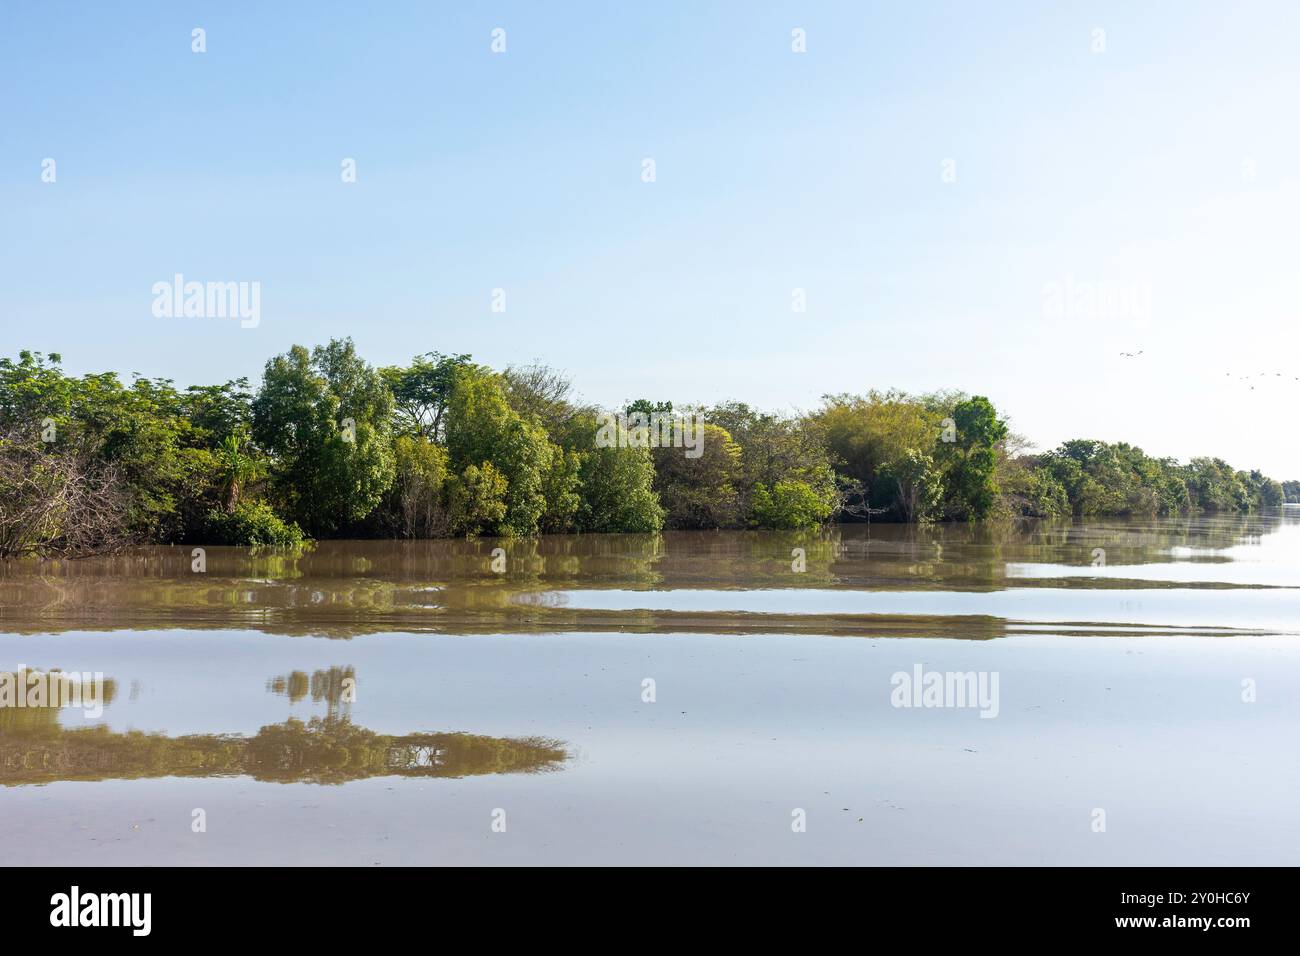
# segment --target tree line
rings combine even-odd
[[[667,528],[808,528],[834,521],[883,520],[914,522],[1020,517],[1250,510],[1300,500],[1300,482],[1282,483],[1213,458],[1156,459],[1129,444],[1077,439],[1034,455],[987,398],[952,391],[918,395],[892,390],[827,395],[814,412],[786,415],[766,413],[740,402],[680,407],[665,399],[637,399],[617,411],[633,417],[688,415],[704,421],[698,449],[596,442],[604,410],[579,400],[567,376],[540,364],[495,371],[461,354],[426,353],[401,366],[374,367],[359,356],[350,338],[311,348],[297,346],[269,360],[256,390],[244,379],[179,389],[168,379],[135,377],[128,383],[111,372],[73,376],[62,371],[60,355],[25,351],[0,361],[0,554],[90,554],[144,542],[291,546],[313,537],[428,537],[585,532],[652,532]]]

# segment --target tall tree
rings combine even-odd
[[[358,357],[351,339],[334,340],[309,352],[300,345],[266,363],[262,386],[253,404],[253,438],[273,456],[277,490],[285,508],[315,535],[337,533],[370,514],[392,483],[395,469],[391,440],[392,394],[378,372]]]
[[[409,366],[393,366],[382,369],[381,374],[391,391],[394,399],[397,431],[407,434],[422,435],[431,441],[442,442],[445,437],[445,415],[459,368],[472,365],[469,354],[445,355],[435,351],[414,357]]]
[[[1008,436],[1008,428],[990,401],[982,396],[975,396],[955,404],[951,413],[953,433],[941,434],[939,447],[945,469],[949,513],[954,517],[976,519],[986,518],[993,509],[999,489],[996,480],[1000,443]]]

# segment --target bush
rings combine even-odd
[[[248,546],[259,545],[290,546],[300,545],[306,540],[302,529],[294,522],[284,522],[266,502],[240,501],[230,513],[216,508],[209,512],[207,523],[209,540],[215,544]]]
[[[835,498],[821,495],[807,482],[796,480],[776,482],[770,490],[764,485],[755,486],[751,511],[751,524],[760,528],[790,530],[815,527],[829,519],[835,507]]]

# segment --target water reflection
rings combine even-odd
[[[327,715],[264,726],[254,735],[198,734],[179,736],[135,731],[117,732],[104,725],[65,727],[60,721],[60,707],[47,705],[0,706],[0,786],[16,786],[68,781],[181,777],[247,776],[262,782],[336,784],[378,776],[450,778],[487,774],[538,773],[560,769],[568,757],[563,741],[540,737],[503,738],[456,732],[414,733],[399,736],[375,733],[336,711],[344,696],[333,693],[335,676],[351,668],[318,672],[308,681],[331,706]],[[116,694],[116,683],[107,680],[102,702],[109,703]],[[296,690],[297,674],[289,677]]]
[[[356,673],[353,667],[331,667],[324,670],[318,670],[309,675],[301,671],[294,671],[288,674],[271,678],[267,683],[267,691],[277,695],[287,697],[291,703],[298,703],[309,696],[314,703],[325,703],[329,714],[334,714],[355,700]]]
[[[1300,510],[1264,514],[1038,521],[927,526],[849,525],[812,532],[674,532],[657,535],[572,535],[510,540],[332,541],[293,555],[209,547],[206,573],[193,573],[189,547],[151,547],[123,555],[72,562],[14,561],[0,568],[0,628],[18,634],[76,629],[231,628],[340,637],[379,632],[487,633],[592,630],[740,633],[796,632],[997,637],[1014,621],[999,613],[955,615],[894,602],[888,614],[838,613],[830,602],[817,620],[770,601],[761,612],[737,612],[733,603],[650,602],[650,606],[585,607],[565,596],[574,591],[769,591],[978,592],[1037,589],[1047,592],[1189,588],[1239,589],[1293,588],[1300,584]],[[505,573],[492,570],[495,548],[505,551]]]

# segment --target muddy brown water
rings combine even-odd
[[[0,836],[13,863],[612,864],[721,863],[1293,864],[1300,861],[1300,508],[1252,516],[1081,520],[1009,525],[845,526],[815,533],[713,532],[408,542],[324,541],[301,553],[165,546],[80,562],[12,562],[0,568]],[[85,683],[82,701],[39,699],[35,688],[67,687],[56,671]]]

